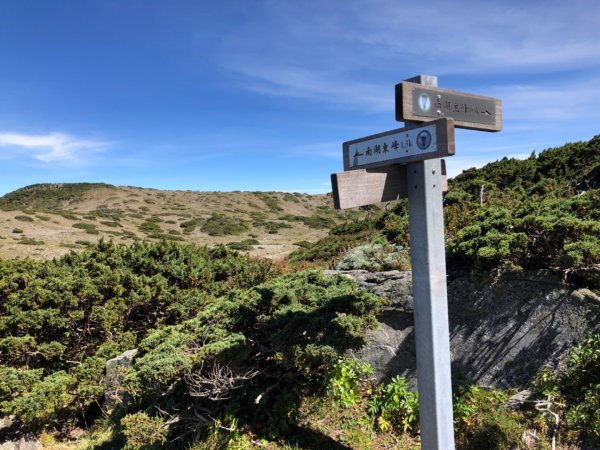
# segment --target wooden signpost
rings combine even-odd
[[[421,448],[428,450],[453,450],[454,444],[445,254],[443,220],[442,195],[445,178],[441,157],[454,155],[454,126],[478,130],[498,131],[502,128],[501,100],[437,88],[437,77],[421,75],[396,85],[396,119],[410,123],[407,127],[343,143],[344,173],[331,174],[335,208],[346,208],[407,197],[410,238],[414,308],[414,316],[421,437]]]
[[[456,128],[464,128],[485,131],[500,131],[502,127],[502,103],[499,99],[438,88],[430,85],[405,81],[396,85],[396,121],[408,121],[425,122],[445,117],[453,117]]]

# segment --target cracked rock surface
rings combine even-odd
[[[565,283],[558,275],[548,271],[527,271],[503,274],[496,278],[478,278],[466,273],[449,271],[447,279],[451,354],[454,379],[466,379],[477,384],[502,388],[511,387],[526,388],[541,368],[560,369],[564,367],[570,348],[591,332],[600,332],[600,305],[586,289]],[[378,382],[396,375],[405,375],[414,385],[416,365],[413,318],[411,273],[395,271],[374,273],[363,271],[331,271],[328,273],[342,273],[356,280],[360,287],[390,300],[390,305],[383,310],[379,317],[380,327],[368,335],[368,343],[355,354],[374,366]]]

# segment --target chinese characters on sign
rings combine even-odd
[[[442,119],[441,120],[390,131],[344,143],[344,150],[345,170],[353,170],[366,167],[373,167],[392,164],[404,164],[411,161],[422,160],[451,155],[454,149],[452,119]],[[442,137],[441,147],[438,136]]]
[[[352,155],[352,167],[362,166],[397,158],[400,156],[410,156],[426,152],[428,153],[435,152],[437,149],[435,138],[431,135],[435,133],[435,126],[431,125],[426,129],[404,132],[391,135],[360,143],[350,145],[350,151]]]
[[[447,90],[433,87],[426,87],[422,85],[409,82],[402,82],[396,86],[396,119],[400,121],[416,121],[421,122],[446,117],[453,118],[457,128],[467,128],[488,131],[500,131],[502,126],[502,111],[501,100],[493,98]]]

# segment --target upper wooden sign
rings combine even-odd
[[[499,99],[426,86],[419,84],[406,81],[396,84],[396,120],[412,122],[427,122],[444,117],[453,118],[455,127],[486,131],[500,131],[502,127],[502,103]]]
[[[422,124],[413,125],[373,135],[343,143],[343,159],[345,171],[407,163],[429,159],[438,158],[454,155],[455,151],[454,134],[454,127],[452,119],[445,118]]]

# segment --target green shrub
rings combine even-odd
[[[57,214],[64,218],[68,220],[79,220],[79,217],[75,214],[73,212],[67,211],[56,211],[56,215]]]
[[[255,245],[259,245],[260,243],[258,240],[254,239],[247,239],[242,241],[230,243],[226,246],[234,250],[243,251],[251,251]]]
[[[410,267],[410,256],[408,250],[401,246],[394,244],[367,244],[351,249],[336,266],[336,270],[355,270],[360,269],[374,272],[378,271],[393,270],[408,270]]]
[[[136,412],[138,413],[129,414],[121,419],[121,424],[123,428],[123,434],[126,439],[126,448],[134,450],[151,447],[156,444],[163,444],[167,440],[166,436],[167,428],[164,421],[158,417],[150,417],[144,412]]]
[[[202,231],[207,233],[211,236],[217,236],[238,235],[249,230],[249,226],[247,222],[236,218],[217,213],[215,213],[202,224]]]
[[[99,234],[99,232],[96,228],[96,224],[82,223],[76,223],[71,225],[74,228],[81,229],[86,231],[86,233],[95,235]]]
[[[371,295],[357,290],[354,283],[343,277],[325,277],[322,273],[309,271],[280,277],[249,289],[233,290],[215,301],[209,301],[192,319],[152,331],[139,345],[139,353],[127,378],[128,389],[146,404],[154,404],[162,398],[166,389],[177,393],[172,407],[184,411],[193,399],[216,418],[233,410],[238,417],[255,422],[268,423],[271,432],[278,433],[285,429],[288,418],[298,403],[300,393],[318,390],[335,362],[350,348],[355,348],[365,342],[365,331],[376,323],[375,315],[384,301]],[[221,386],[216,392],[231,401],[226,402],[211,402],[208,397],[216,386],[208,381],[214,372],[229,374],[232,381]],[[281,380],[273,386],[273,379]],[[169,408],[168,413],[178,414]]]
[[[110,227],[118,227],[122,226],[117,222],[113,221],[101,221],[100,223],[103,225]]]
[[[141,232],[148,233],[158,233],[160,234],[162,230],[160,226],[155,222],[153,221],[147,220],[141,224],[138,228]]]
[[[493,449],[511,450],[519,447],[522,441],[523,425],[520,421],[518,414],[507,410],[503,406],[508,397],[505,392],[482,388],[474,386],[470,386],[460,392],[459,398],[455,402],[455,412],[459,412],[455,420],[455,425],[457,429],[457,442],[461,448],[468,450]]]
[[[559,380],[562,395],[569,400],[566,416],[567,423],[572,427],[591,439],[594,443],[600,443],[600,334],[592,334],[584,339],[581,344],[573,349],[569,357],[567,370]]]
[[[30,426],[36,428],[49,426],[58,422],[62,411],[74,400],[74,395],[71,393],[73,385],[73,378],[64,371],[58,371],[49,375],[36,383],[27,391],[13,400],[2,403],[2,411],[6,414],[13,414],[18,416],[21,421]]]
[[[307,226],[311,228],[318,229],[329,229],[335,226],[336,222],[330,217],[316,214],[309,217],[302,217],[302,222]]]
[[[32,238],[28,238],[23,236],[18,242],[18,244],[25,245],[43,245],[44,243],[44,241],[38,240]]]
[[[26,215],[17,215],[16,217],[15,215],[15,220],[21,221],[24,222],[33,222],[34,220],[34,218],[30,216]]]
[[[369,381],[375,370],[369,364],[354,358],[340,358],[334,364],[331,371],[328,376],[328,389],[331,393],[334,399],[338,401],[346,408],[359,404],[362,400],[362,394],[361,389],[365,383]]]
[[[89,190],[100,188],[114,188],[114,186],[101,183],[61,183],[59,184],[39,184],[28,186],[5,195],[0,200],[0,208],[7,209],[15,209],[26,208],[44,210],[55,210],[60,208],[63,203],[81,200]]]
[[[286,223],[270,221],[262,221],[260,222],[254,222],[253,225],[256,226],[264,227],[269,234],[277,234],[281,228],[282,229],[286,228],[288,229],[292,228],[292,226]]]
[[[406,378],[398,376],[394,376],[388,384],[381,385],[376,394],[370,399],[368,410],[370,415],[375,419],[378,426],[382,431],[387,431],[391,426],[406,433],[407,431],[416,432],[418,428],[418,416],[419,406],[417,393],[411,392],[408,385]]]
[[[31,390],[34,385],[40,381],[43,375],[43,369],[28,369],[12,367],[6,367],[2,366],[0,369],[0,408],[3,412],[9,409],[9,403],[12,399],[16,398]]]
[[[5,300],[0,305],[0,366],[10,371],[0,375],[9,385],[0,386],[0,402],[3,413],[23,415],[23,420],[35,428],[73,422],[82,417],[101,400],[105,362],[118,352],[138,346],[145,337],[169,324],[189,320],[219,296],[235,288],[247,288],[261,284],[274,273],[272,264],[264,260],[251,260],[224,247],[209,248],[163,242],[157,244],[143,243],[126,247],[100,241],[82,253],[73,253],[49,262],[0,260],[0,294]],[[141,355],[140,362],[166,373],[188,368],[186,354],[181,357],[182,364],[171,369],[158,358]],[[167,342],[160,349],[165,356],[177,357],[176,349]],[[219,337],[219,342],[229,339],[227,334]],[[36,403],[45,405],[36,412]],[[38,369],[43,369],[46,376],[42,378]]]
[[[254,195],[264,202],[268,209],[272,212],[276,212],[283,211],[283,208],[281,207],[277,198],[267,193],[261,192],[255,192]]]

